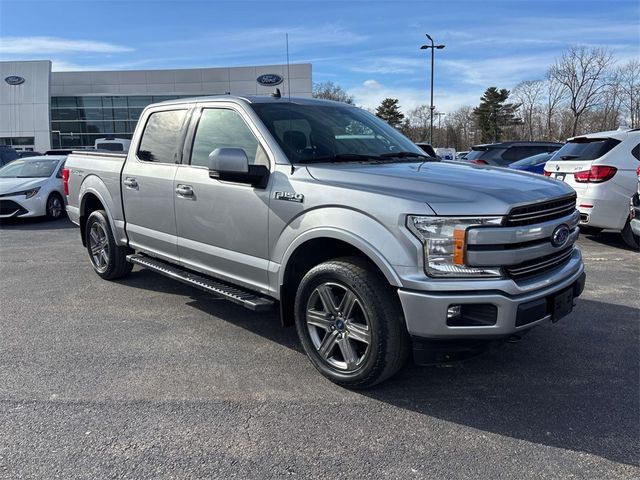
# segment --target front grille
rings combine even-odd
[[[19,204],[11,200],[0,200],[0,215],[8,215],[12,214],[18,210],[18,214],[26,213],[27,211]]]
[[[570,247],[550,255],[545,256],[507,267],[506,270],[509,276],[514,279],[522,279],[552,270],[561,266],[568,262],[574,250],[573,246]]]
[[[576,204],[576,194],[570,196],[546,202],[516,207],[511,210],[507,217],[505,226],[522,226],[540,223],[564,217],[570,214],[575,210]]]

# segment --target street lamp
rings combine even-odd
[[[431,45],[424,45],[419,48],[422,50],[431,49],[431,68],[430,91],[430,143],[433,144],[433,117],[435,108],[433,104],[433,94],[434,72],[434,55],[435,49],[441,49],[445,48],[445,45],[435,45],[434,41],[430,35],[426,33],[426,37],[431,41]]]
[[[438,116],[438,125],[439,141],[440,142],[442,141],[441,126],[441,118],[442,116],[446,116],[447,114],[443,112],[438,112],[434,114]]]

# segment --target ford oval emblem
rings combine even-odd
[[[557,248],[561,247],[565,245],[570,235],[570,231],[569,227],[565,224],[561,224],[554,230],[551,236],[551,242],[552,246]]]
[[[283,77],[277,74],[264,74],[257,77],[256,81],[261,85],[266,86],[273,86],[281,84],[283,81]]]
[[[18,76],[12,75],[14,76],[9,76],[4,79],[7,84],[12,85],[19,85],[25,82],[25,78]]]

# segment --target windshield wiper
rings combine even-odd
[[[580,158],[580,155],[563,155],[559,158],[561,158],[561,160],[569,160],[573,159]]]
[[[408,151],[401,151],[397,152],[391,152],[382,154],[378,157],[383,158],[422,158],[426,160],[437,161],[439,160],[434,157],[424,154]]]

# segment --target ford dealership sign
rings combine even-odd
[[[277,74],[264,74],[257,77],[257,81],[260,85],[267,86],[273,86],[281,84],[283,81],[283,77]]]
[[[19,85],[25,82],[25,78],[18,76],[12,75],[14,76],[9,76],[4,79],[7,84],[11,85]]]

